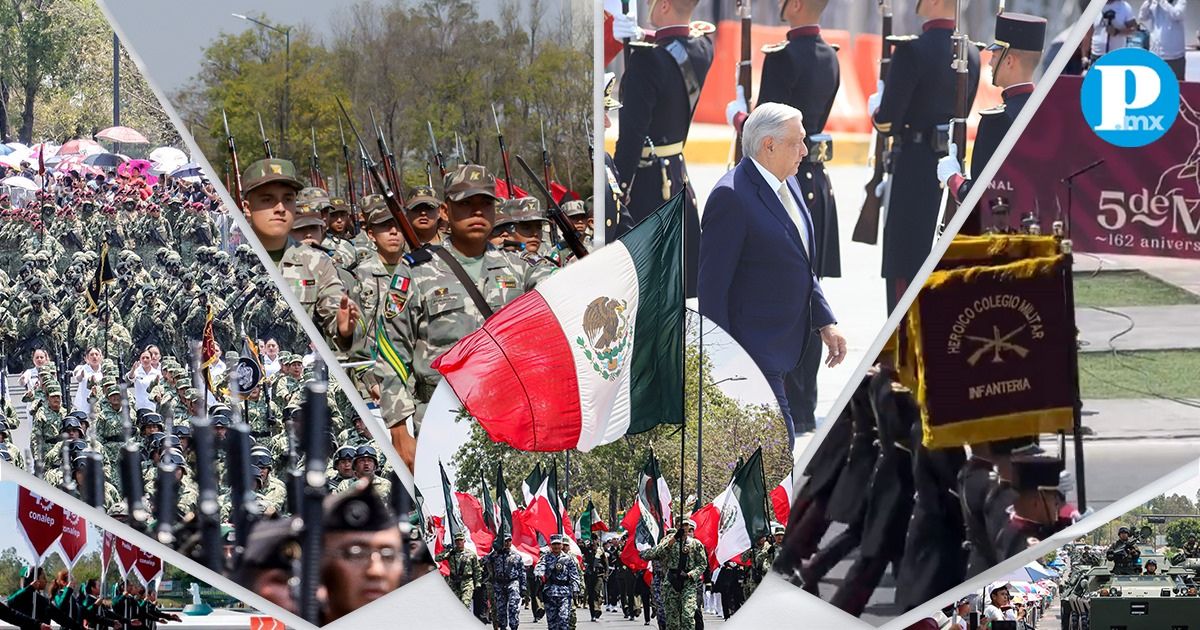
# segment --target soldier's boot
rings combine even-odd
[[[802,562],[799,572],[799,576],[802,581],[804,590],[814,595],[818,595],[818,585],[822,578],[835,566],[859,546],[861,539],[861,526],[852,526],[835,537],[829,545],[812,555],[809,560]]]
[[[886,557],[861,557],[852,566],[848,572],[844,582],[829,601],[833,605],[855,617],[860,616],[868,603],[871,596],[876,589],[891,559]]]

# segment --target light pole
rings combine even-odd
[[[697,441],[697,500],[702,501],[702,479],[701,475],[702,471],[702,423],[698,414]],[[733,376],[724,378],[707,385],[701,384],[698,390],[698,397],[702,389],[708,387],[715,387],[725,382],[735,382],[747,380],[744,376]]]
[[[290,100],[290,28],[281,28],[242,14],[232,13],[233,17],[253,23],[261,27],[283,35],[285,39],[285,63],[284,92],[282,102],[282,110],[280,114],[280,139],[281,152],[284,157],[289,156],[286,132],[287,128]]]

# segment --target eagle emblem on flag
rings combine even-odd
[[[593,300],[585,309],[582,322],[583,336],[578,336],[575,341],[598,374],[606,380],[614,378],[625,363],[631,346],[630,342],[631,332],[627,313],[628,307],[626,301],[604,296]]]

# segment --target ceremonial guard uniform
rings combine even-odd
[[[892,311],[898,298],[909,285],[931,250],[940,211],[941,190],[936,177],[937,159],[947,154],[948,138],[946,127],[955,114],[956,74],[951,65],[954,59],[953,19],[935,19],[925,22],[920,37],[892,38],[894,49],[879,106],[871,121],[879,132],[894,138],[891,188],[884,227],[882,274],[886,281],[888,313]],[[968,45],[969,77],[968,102],[974,102],[980,70],[978,49]]]
[[[1040,501],[1041,506],[1054,506],[1048,513],[1038,515],[1017,513],[1015,506],[1008,509],[1008,519],[995,539],[997,558],[1002,561],[1034,546],[1069,524],[1069,520],[1060,520],[1056,502]],[[1059,493],[1060,473],[1064,470],[1064,461],[1056,457],[1036,456],[1019,456],[1012,459],[1013,488],[1020,494],[1037,496],[1043,493]]]
[[[620,121],[620,134],[616,144],[614,163],[633,223],[639,222],[682,190],[685,197],[685,296],[697,296],[696,278],[699,248],[699,222],[697,202],[688,177],[683,152],[693,114],[713,58],[713,44],[707,35],[716,29],[710,24],[695,21],[691,26],[683,25],[661,28],[655,34],[653,42],[631,42],[632,50],[622,79]]]

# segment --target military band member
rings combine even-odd
[[[620,90],[623,107],[619,115],[620,127],[614,157],[616,169],[632,220],[636,224],[678,193],[685,191],[685,296],[695,296],[700,231],[697,202],[688,177],[683,151],[697,102],[713,59],[713,44],[707,35],[716,29],[710,24],[690,21],[699,0],[654,0],[650,5],[647,17],[656,28],[651,43],[648,33],[639,28],[631,17],[619,14],[614,16],[613,33],[619,39],[630,39],[632,50],[625,69]]]
[[[952,152],[938,161],[938,179],[949,188],[956,201],[961,202],[969,192],[975,179],[980,175],[1024,106],[1034,88],[1033,77],[1039,66],[1044,45],[1047,22],[1044,18],[1016,13],[1001,13],[996,19],[994,42],[987,48],[991,52],[992,84],[1002,89],[1002,104],[981,112],[971,159],[971,178],[964,177],[961,166]],[[958,233],[966,235],[978,235],[984,231],[982,209],[975,209]]]
[[[952,36],[955,26],[956,0],[923,0],[916,5],[917,16],[925,19],[920,36],[893,39],[894,50],[887,76],[876,93],[868,101],[868,110],[876,130],[893,138],[893,166],[890,194],[883,233],[883,253],[882,275],[885,280],[887,311],[891,312],[931,250],[940,211],[941,190],[936,178],[937,160],[948,152],[948,124],[955,114],[956,73],[951,66],[954,56]],[[978,85],[979,67],[978,49],[968,45],[969,82],[968,102],[973,102]]]

